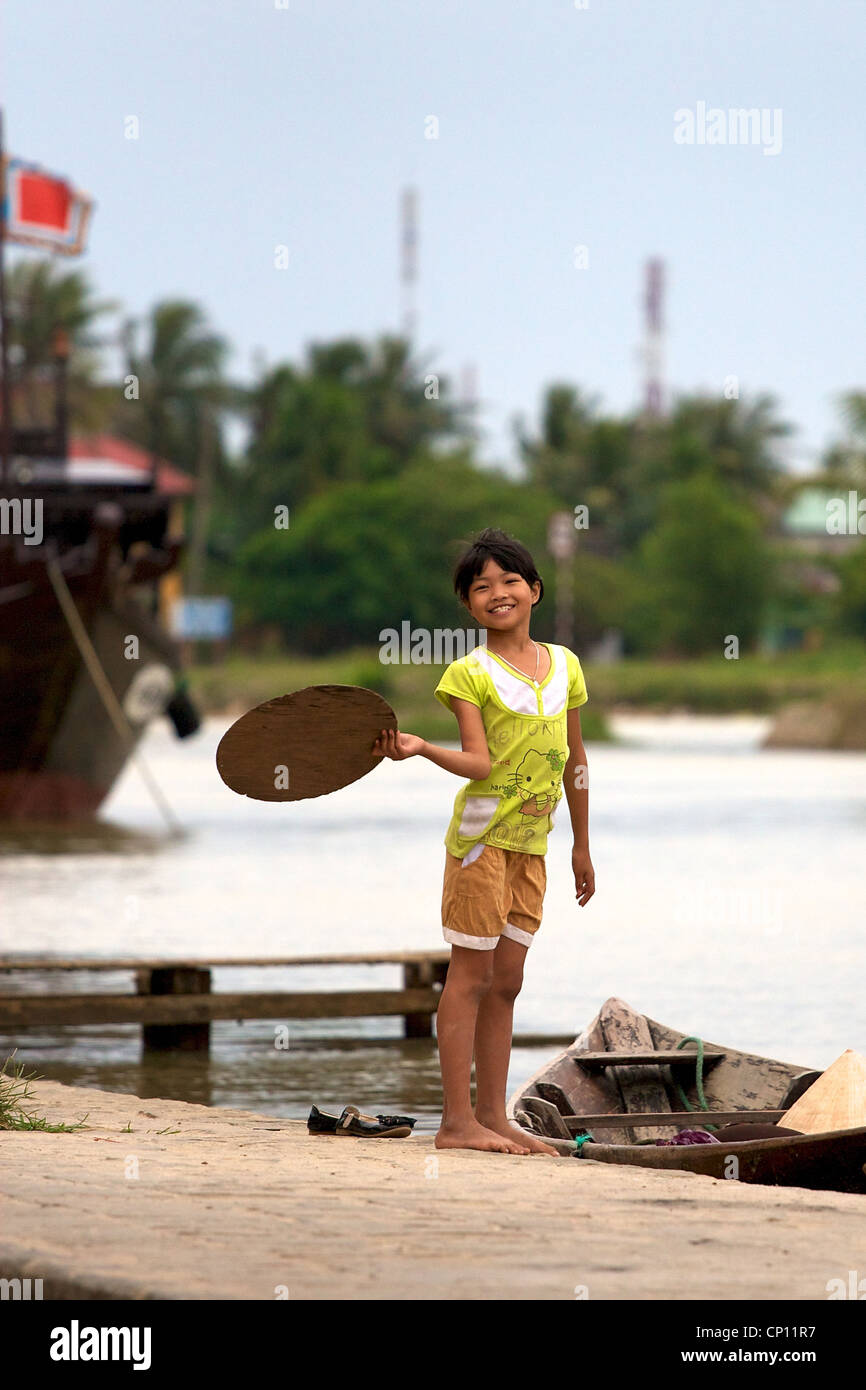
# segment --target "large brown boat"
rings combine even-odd
[[[5,245],[9,242],[69,256],[83,251],[93,201],[62,178],[5,153],[0,110],[0,820],[65,820],[91,817],[106,797],[149,719],[167,712],[181,737],[199,725],[181,680],[179,652],[160,622],[160,584],[176,564],[180,550],[179,499],[194,488],[191,480],[122,439],[69,441],[67,395],[68,333],[56,323],[50,347],[19,370],[12,358],[6,298]]]
[[[171,530],[172,509],[191,484],[171,469],[130,466],[133,447],[116,440],[119,459],[67,457],[64,440],[14,430],[10,475],[0,493],[0,819],[61,820],[91,817],[106,797],[149,719],[167,712],[181,737],[199,726],[184,689],[179,651],[159,619],[159,583],[177,564],[182,542]],[[123,719],[113,718],[91,668],[93,654],[120,707]],[[75,612],[92,647],[91,666],[85,660]]]

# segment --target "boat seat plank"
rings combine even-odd
[[[643,1066],[648,1065],[681,1066],[688,1064],[693,1070],[697,1055],[696,1051],[653,1051],[636,1052],[590,1052],[574,1055],[574,1061],[581,1067]],[[723,1051],[705,1051],[703,1055],[705,1067],[725,1059],[727,1054]]]
[[[612,1054],[626,1057],[622,1063],[612,1062],[604,1073],[614,1077],[623,1099],[623,1109],[630,1114],[652,1112],[670,1112],[671,1106],[661,1070],[657,1066],[655,1071],[635,1063],[635,1057],[644,1057],[657,1050],[647,1020],[619,998],[611,998],[603,1005],[599,1016],[605,1044],[604,1051],[596,1055]],[[664,1137],[664,1131],[659,1129],[649,1132],[648,1137]],[[576,1059],[592,1054],[575,1054]]]

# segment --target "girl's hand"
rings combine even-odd
[[[584,906],[594,894],[595,888],[595,875],[588,850],[575,847],[572,852],[572,861],[576,890],[576,896],[580,905]]]
[[[421,753],[424,747],[425,741],[418,736],[393,730],[382,730],[380,736],[375,740],[372,751],[374,755],[387,757],[396,760],[402,760]]]

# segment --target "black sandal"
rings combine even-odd
[[[361,1113],[357,1107],[346,1106],[339,1118],[322,1112],[313,1104],[307,1124],[310,1134],[333,1134],[360,1137],[407,1137],[416,1123],[414,1118],[402,1116],[386,1115],[369,1116]]]

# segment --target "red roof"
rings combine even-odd
[[[109,434],[75,435],[69,439],[69,460],[89,461],[98,467],[99,462],[106,464],[106,474],[110,471],[110,466],[127,473],[131,470],[149,475],[152,467],[151,454],[129,441]],[[157,458],[157,489],[162,495],[179,496],[192,494],[196,488],[195,480],[164,459]]]

